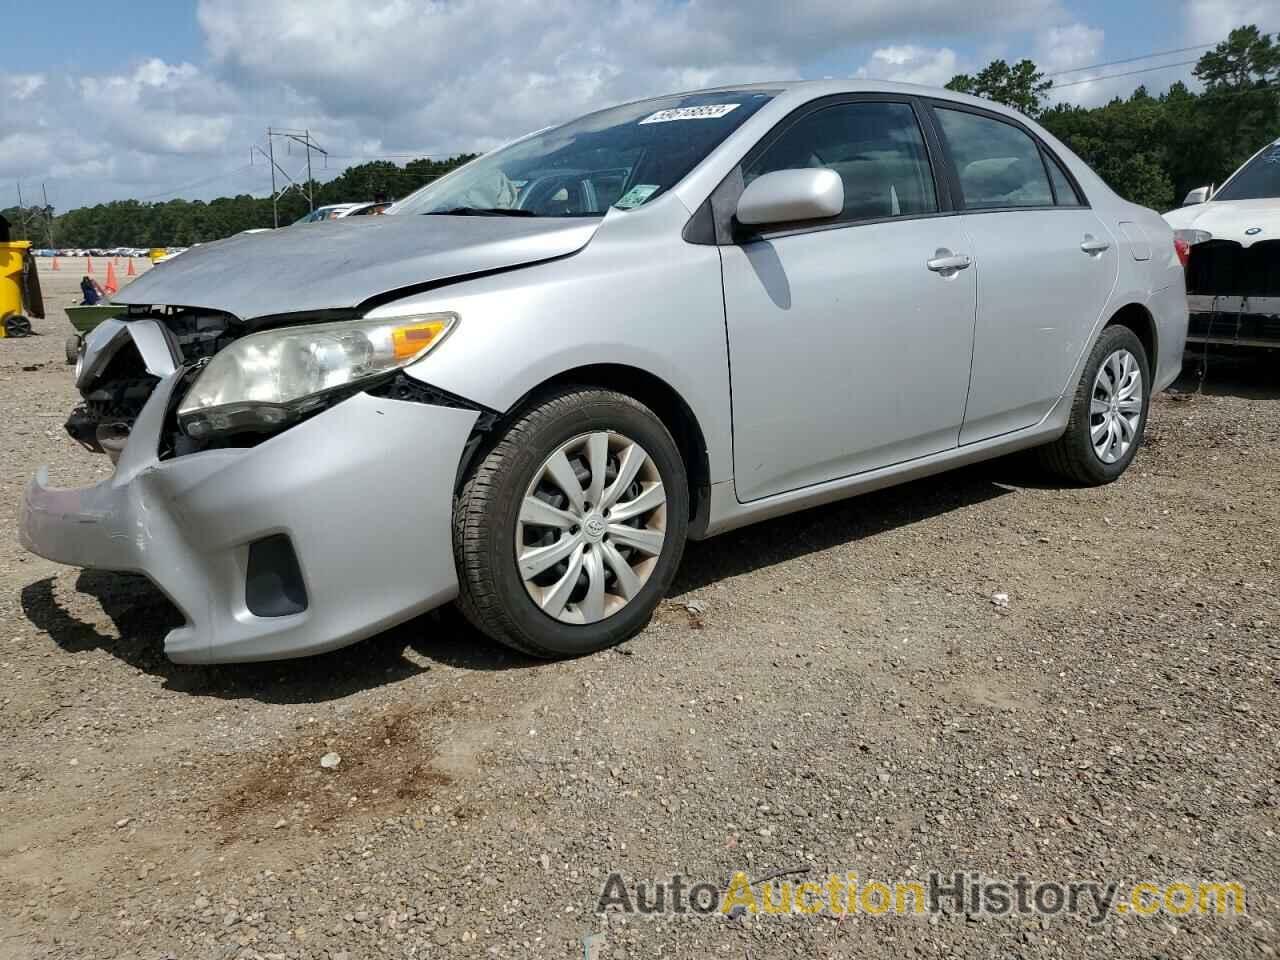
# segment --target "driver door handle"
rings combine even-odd
[[[1087,254],[1092,255],[1099,254],[1109,249],[1110,243],[1104,240],[1096,239],[1087,233],[1080,245],[1080,249]]]
[[[961,254],[953,254],[948,250],[939,248],[934,258],[929,259],[926,263],[927,268],[931,271],[946,275],[968,268],[972,261],[969,256]]]

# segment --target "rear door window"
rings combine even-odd
[[[970,209],[1054,206],[1054,197],[1038,145],[1029,135],[1014,125],[987,116],[939,107],[935,111],[959,178],[964,207]]]

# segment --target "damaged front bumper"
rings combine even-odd
[[[52,489],[43,468],[27,487],[20,510],[19,536],[26,549],[60,563],[145,574],[176,604],[188,621],[165,637],[165,653],[176,662],[205,663],[275,659],[317,653],[354,642],[452,599],[458,590],[452,550],[452,493],[462,454],[479,412],[358,394],[252,448],[211,450],[161,462],[157,450],[179,371],[163,378],[139,415],[111,479],[80,489]]]

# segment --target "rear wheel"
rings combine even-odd
[[[1102,485],[1117,479],[1132,462],[1143,437],[1149,404],[1151,378],[1146,351],[1136,334],[1127,327],[1116,325],[1105,329],[1090,354],[1076,392],[1067,429],[1063,436],[1040,450],[1042,462],[1053,472],[1065,479],[1084,485]]]
[[[622,642],[643,629],[673,578],[685,544],[689,511],[686,473],[678,448],[665,426],[649,409],[630,397],[597,388],[572,388],[548,396],[513,423],[470,473],[456,499],[454,546],[460,584],[459,606],[468,619],[491,637],[531,655],[552,658],[584,654]]]

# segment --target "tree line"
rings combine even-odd
[[[159,202],[123,200],[74,209],[59,215],[40,207],[0,210],[11,223],[13,239],[31,239],[39,247],[48,246],[50,225],[55,247],[93,248],[186,246],[223,238],[247,229],[272,227],[274,220],[272,199],[241,195],[207,201],[176,199]],[[461,154],[442,160],[421,158],[401,166],[389,161],[375,161],[348,167],[342,174],[325,183],[311,182],[315,205],[372,200],[377,197],[400,198],[474,158],[475,154]],[[279,224],[288,225],[310,211],[307,197],[298,190],[291,190],[278,199]]]
[[[1001,102],[1032,116],[1089,164],[1122,197],[1163,212],[1179,204],[1188,191],[1200,186],[1219,184],[1256,151],[1280,135],[1280,37],[1260,32],[1256,26],[1243,26],[1231,31],[1228,39],[1200,57],[1192,72],[1204,87],[1198,94],[1180,81],[1160,96],[1153,96],[1141,85],[1129,96],[1092,108],[1061,104],[1045,107],[1052,84],[1031,60],[1023,60],[1011,66],[1002,60],[994,61],[976,75],[958,74],[946,87]]]
[[[946,87],[1007,104],[1034,118],[1069,146],[1124,198],[1161,211],[1174,207],[1191,188],[1220,183],[1251,154],[1280,135],[1280,35],[1262,34],[1256,26],[1242,26],[1200,59],[1192,72],[1204,88],[1197,93],[1180,81],[1156,97],[1143,86],[1096,108],[1046,103],[1053,85],[1033,61],[1024,59],[1012,65],[997,59],[977,73],[956,75]],[[206,201],[173,200],[151,203],[129,199],[72,210],[58,216],[43,208],[0,210],[13,224],[13,235],[45,245],[50,221],[57,247],[180,246],[222,238],[246,229],[273,226],[272,199],[243,195]],[[474,157],[466,153],[444,160],[416,159],[402,167],[387,160],[354,165],[329,182],[312,184],[317,204],[402,197]],[[308,212],[306,197],[295,189],[279,199],[280,223],[287,224]]]

